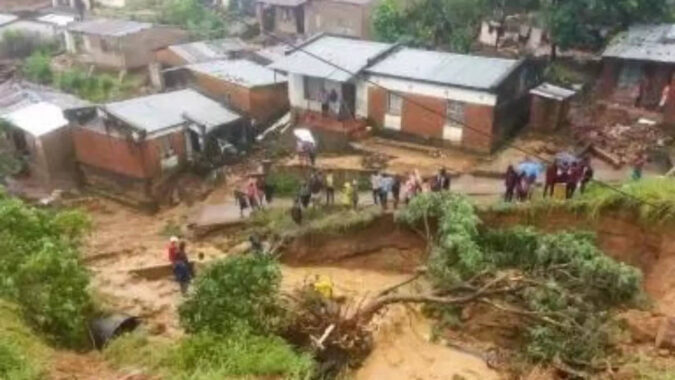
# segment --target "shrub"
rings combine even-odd
[[[288,173],[280,172],[275,171],[275,172],[269,174],[267,178],[269,182],[273,187],[277,196],[286,197],[294,197],[297,195],[301,185],[301,180],[296,176]]]
[[[29,79],[38,83],[47,84],[51,83],[54,75],[50,66],[51,58],[49,54],[41,51],[36,51],[27,58],[23,66],[23,74]]]
[[[0,58],[25,58],[37,51],[48,52],[56,51],[58,43],[53,39],[47,39],[36,33],[25,32],[18,30],[6,30],[0,37]]]
[[[0,300],[0,379],[35,380],[44,378],[44,370],[43,366],[51,352],[37,338],[23,322],[20,317],[20,312],[15,305]]]
[[[205,331],[221,334],[227,334],[242,330],[251,331],[261,335],[266,335],[278,329],[283,319],[283,310],[279,301],[279,289],[281,278],[280,268],[275,260],[268,257],[246,256],[244,257],[232,257],[217,261],[208,267],[203,274],[196,279],[193,293],[179,308],[181,324],[187,332],[200,332]]]
[[[26,205],[22,202],[0,194],[0,253],[0,297],[14,301],[19,305],[24,319],[33,327],[45,334],[50,341],[71,346],[80,346],[87,341],[86,326],[85,321],[92,311],[92,301],[87,289],[89,280],[88,273],[79,260],[77,247],[83,234],[88,228],[90,222],[79,212],[55,212],[37,209]]]
[[[202,333],[184,338],[169,357],[169,361],[173,372],[183,374],[185,378],[198,379],[207,379],[228,378],[236,376],[281,376],[285,379],[309,379],[313,371],[313,362],[310,356],[306,354],[298,354],[285,342],[281,338],[273,336],[265,337],[238,332],[233,334],[224,336]]]

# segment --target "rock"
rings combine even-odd
[[[675,350],[675,317],[663,318],[660,324],[655,338],[655,347],[658,349],[668,349]]]
[[[148,327],[148,333],[152,335],[160,335],[164,333],[167,329],[165,324],[163,323],[154,323],[149,326]]]

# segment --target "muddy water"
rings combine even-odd
[[[442,345],[429,342],[431,327],[429,321],[415,310],[401,306],[392,306],[381,316],[374,321],[375,349],[365,363],[353,376],[357,380],[385,379],[390,380],[431,379],[452,379],[454,375],[459,375],[466,379],[487,380],[498,379],[499,375],[488,367],[483,359]],[[310,281],[317,276],[329,278],[337,296],[344,296],[349,300],[358,303],[373,296],[383,289],[406,280],[411,275],[392,272],[376,271],[365,269],[350,269],[331,267],[295,267],[283,266],[283,290],[290,290],[306,281]]]

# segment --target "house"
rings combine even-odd
[[[200,41],[170,45],[166,47],[159,49],[155,52],[155,58],[164,68],[181,66],[189,64],[219,60],[241,58],[245,57],[247,52],[255,50],[255,48],[238,38],[226,38],[224,39]]]
[[[77,118],[79,114],[93,111],[93,106],[87,102],[51,88],[27,82],[10,80],[0,84],[0,118],[10,125],[6,138],[17,155],[25,161],[28,174],[42,186],[51,189],[67,184],[75,183],[77,179],[74,152],[70,127],[72,118]]]
[[[351,36],[366,39],[373,38],[372,16],[379,2],[376,0],[311,0],[306,3],[305,8],[305,31],[307,35],[314,35],[321,32],[346,36]]]
[[[277,33],[289,35],[313,35],[323,32],[333,34],[365,38],[370,38],[373,34],[371,20],[378,0],[257,0],[256,12],[262,33]]]
[[[389,54],[365,70],[368,75],[368,118],[386,135],[408,137],[457,146],[473,151],[489,153],[517,128],[527,123],[529,101],[528,92],[538,79],[535,70],[527,61],[466,55],[409,48],[402,47]]]
[[[530,121],[530,125],[533,130],[544,132],[551,132],[556,130],[563,126],[567,121],[567,117],[570,107],[570,100],[576,93],[575,91],[547,83],[543,83],[530,91],[531,96]]]
[[[170,179],[188,162],[197,162],[201,160],[214,165],[220,164],[225,151],[247,143],[250,139],[247,120],[216,102],[192,90],[188,89],[153,95],[102,105],[99,109],[100,117],[74,127],[73,133],[76,156],[86,184],[141,204],[154,205],[170,185]]]
[[[312,128],[338,131],[351,134],[364,129],[367,124],[368,111],[366,85],[361,74],[373,61],[391,51],[395,45],[323,34],[308,40],[287,53],[285,57],[267,66],[279,72],[287,74],[289,100],[293,119],[296,123]],[[330,112],[321,109],[325,97],[332,98]]]
[[[630,27],[629,30],[618,35],[609,43],[602,55],[602,71],[598,84],[598,93],[603,98],[626,105],[649,109],[665,108],[665,114],[667,121],[675,121],[675,103],[672,102],[673,96],[663,96],[666,88],[670,83],[668,90],[675,88],[672,84],[673,74],[675,70],[675,24],[658,24],[656,25],[638,25]],[[661,104],[663,100],[668,100],[665,104]]]
[[[0,38],[7,32],[18,32],[31,35],[44,40],[49,40],[57,38],[62,38],[63,31],[63,27],[54,23],[54,19],[44,18],[47,15],[40,15],[36,17],[20,17],[14,14],[0,13]]]
[[[68,8],[73,10],[78,13],[83,12],[86,10],[92,10],[96,0],[52,0],[52,7],[59,9],[64,9]]]
[[[277,33],[289,35],[305,34],[305,4],[308,0],[256,0],[256,14],[261,31],[261,33]]]
[[[233,109],[245,114],[254,120],[256,125],[265,125],[286,113],[289,107],[287,81],[285,76],[256,63],[246,60],[223,60],[193,64],[185,67],[191,74],[194,83],[198,89],[213,98],[222,101]]]
[[[538,81],[537,69],[528,61],[474,56],[414,49],[394,45],[326,35],[321,35],[308,41],[269,67],[288,74],[290,103],[295,122],[309,128],[339,130],[351,136],[369,124],[375,127],[376,132],[387,136],[417,140],[442,145],[453,145],[480,152],[490,152],[517,128],[527,123],[529,103],[528,92]],[[329,103],[329,110],[322,110],[322,103]]]
[[[69,53],[77,55],[82,62],[93,64],[102,68],[121,70],[135,69],[147,66],[154,59],[154,50],[174,44],[187,41],[188,35],[186,31],[172,27],[159,26],[148,23],[115,19],[91,19],[69,24],[66,33],[66,49]]]

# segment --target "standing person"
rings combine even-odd
[[[263,190],[266,201],[268,205],[270,205],[272,201],[274,195],[275,189],[273,183],[272,183],[267,175],[265,175],[263,179]]]
[[[527,189],[527,184],[525,180],[526,173],[525,175],[524,171],[523,173],[519,173],[517,176],[516,183],[516,189],[515,187],[517,197],[520,202],[524,202],[526,200],[529,189]]]
[[[593,179],[594,173],[593,169],[588,160],[586,160],[584,166],[583,173],[581,181],[580,190],[581,194],[583,194],[589,182]]]
[[[570,168],[567,176],[566,191],[566,199],[570,199],[574,196],[578,183],[581,178],[581,170],[579,163],[575,161],[572,164]]]
[[[506,202],[510,202],[513,200],[514,192],[516,189],[518,179],[518,175],[516,171],[512,165],[508,165],[505,175],[505,189],[506,187],[504,199]]]
[[[552,197],[554,190],[558,174],[558,166],[556,161],[548,166],[545,175],[545,183],[543,197],[545,198],[548,196]]]
[[[260,205],[259,202],[259,198],[257,182],[254,178],[250,178],[247,185],[247,195],[250,207],[252,211],[259,209]]]
[[[399,202],[400,198],[401,182],[400,178],[398,175],[394,175],[392,180],[391,189],[393,201],[393,205],[394,209],[397,209]]]
[[[309,185],[306,181],[304,182],[303,182],[299,190],[299,198],[301,203],[304,208],[308,208],[311,198],[311,193]]]
[[[358,205],[359,198],[358,189],[358,184],[356,180],[353,180],[352,183],[351,201],[353,209],[357,209]]]
[[[643,168],[646,161],[644,154],[638,154],[638,155],[633,164],[632,178],[635,182],[636,181],[640,180],[642,177]]]
[[[312,204],[318,206],[320,202],[322,187],[323,189],[323,185],[320,174],[319,172],[315,171],[310,177],[310,188]]]
[[[309,160],[310,166],[314,167],[316,163],[316,145],[308,142],[307,145],[307,153]]]
[[[334,204],[335,189],[334,188],[334,179],[333,174],[330,172],[326,174],[325,179],[326,204],[330,205]]]
[[[436,177],[436,182],[438,187],[440,191],[449,191],[450,189],[451,182],[451,178],[449,174],[447,172],[445,168],[441,168],[438,173]]]
[[[192,273],[186,250],[186,242],[182,240],[179,244],[176,259],[173,263],[173,269],[175,280],[179,283],[182,295],[184,295],[187,293],[190,281],[191,281]]]
[[[376,205],[378,204],[379,196],[381,188],[381,176],[379,172],[376,172],[372,174],[370,178],[372,194],[374,204]]]
[[[243,218],[245,209],[249,207],[248,206],[247,195],[243,192],[239,190],[235,190],[234,193],[235,200],[238,205],[239,205],[240,213],[240,217]]]
[[[302,223],[302,208],[300,203],[300,199],[296,197],[293,202],[293,204],[290,211],[291,216],[293,220],[297,225],[301,225]]]
[[[322,87],[320,92],[321,108],[322,115],[323,117],[327,117],[328,116],[329,108],[329,95],[325,88]]]
[[[308,158],[306,150],[306,144],[301,140],[297,140],[296,145],[296,151],[298,158],[298,160],[301,166],[306,165],[308,165]]]
[[[353,190],[350,182],[345,182],[343,187],[342,198],[342,203],[346,208],[350,207],[352,200],[352,194]]]
[[[383,210],[387,210],[388,195],[392,188],[393,182],[393,178],[387,174],[383,174],[382,176],[380,194],[380,203]]]
[[[175,236],[171,236],[169,240],[169,244],[167,247],[167,255],[168,259],[172,265],[173,265],[176,260],[177,260],[179,246],[178,248],[179,239]]]

